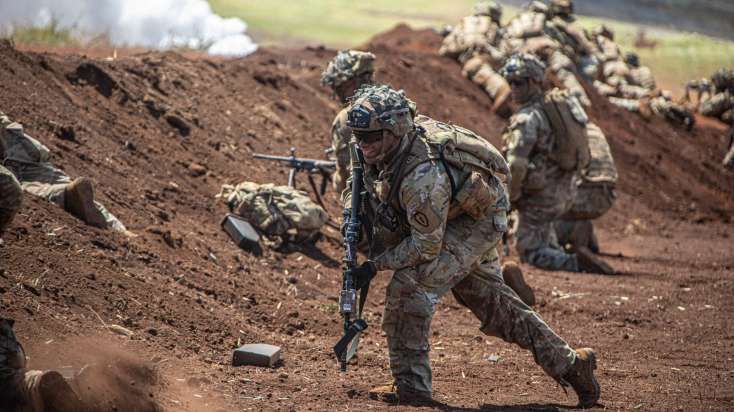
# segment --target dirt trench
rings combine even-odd
[[[336,308],[341,254],[339,234],[328,226],[317,244],[251,255],[237,250],[218,226],[227,207],[215,197],[223,183],[286,181],[288,171],[250,158],[254,152],[285,154],[294,145],[302,156],[321,158],[329,141],[328,132],[338,106],[318,83],[320,72],[336,51],[318,48],[298,50],[264,49],[245,59],[229,60],[148,51],[112,60],[62,52],[25,52],[3,42],[0,46],[0,109],[25,125],[26,131],[51,148],[54,163],[72,176],[89,176],[97,183],[99,199],[139,237],[129,238],[88,227],[49,203],[28,197],[0,247],[0,312],[17,320],[16,331],[30,355],[30,367],[83,366],[89,359],[67,355],[82,350],[81,342],[93,338],[148,365],[160,378],[150,389],[150,397],[167,410],[279,410],[388,409],[365,396],[368,388],[390,380],[384,337],[379,328],[386,276],[377,279],[366,314],[371,327],[364,340],[358,366],[341,375],[330,351],[341,330]],[[591,116],[607,134],[620,171],[619,198],[615,207],[598,225],[603,249],[622,276],[610,277],[539,271],[523,266],[539,298],[538,312],[573,345],[593,346],[599,353],[603,406],[612,409],[659,410],[730,410],[734,405],[734,338],[730,316],[734,259],[732,235],[733,179],[719,164],[725,145],[720,127],[707,122],[689,134],[659,120],[647,121],[613,107],[594,94]],[[469,410],[556,410],[576,404],[532,362],[532,355],[479,332],[477,321],[448,296],[436,314],[432,334],[436,398],[450,408]],[[363,47],[377,53],[377,79],[404,89],[423,114],[471,128],[498,146],[505,120],[489,113],[490,103],[480,90],[462,77],[457,63],[437,55],[438,34],[401,26],[377,36]],[[231,368],[231,352],[239,343],[266,342],[283,346],[284,362],[278,369]],[[329,194],[326,205],[332,217],[341,215],[335,197]],[[112,323],[133,331],[131,338],[108,331]]]

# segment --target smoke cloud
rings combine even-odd
[[[255,51],[258,47],[245,33],[247,26],[243,20],[236,18],[224,18],[215,14],[206,0],[0,0],[0,28],[7,32],[17,27],[45,27],[54,20],[59,27],[72,30],[75,34],[83,36],[106,34],[113,44],[123,46],[140,46],[161,49],[174,47],[205,48],[210,54],[234,56],[244,56]]]

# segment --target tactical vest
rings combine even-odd
[[[375,208],[376,222],[392,233],[381,236],[376,232],[376,236],[392,240],[384,241],[388,246],[411,234],[405,211],[400,204],[398,194],[399,186],[404,178],[421,164],[428,162],[441,163],[447,171],[451,186],[452,196],[448,216],[449,220],[464,214],[478,220],[498,211],[505,211],[509,209],[509,201],[501,178],[509,175],[509,167],[504,158],[495,147],[473,132],[467,129],[437,121],[421,115],[415,118],[416,128],[410,146],[405,148],[408,152],[399,153],[387,178],[388,182],[376,182],[366,175],[367,187],[377,184],[380,188],[379,193],[372,194],[380,203]]]
[[[555,138],[548,157],[566,171],[580,170],[586,167],[590,159],[589,146],[589,141],[586,128],[589,119],[578,102],[569,96],[568,91],[555,88],[546,93],[541,103],[541,107],[553,130]]]

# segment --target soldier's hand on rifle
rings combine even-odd
[[[377,273],[377,269],[373,261],[367,260],[363,264],[356,268],[352,269],[351,273],[355,280],[355,289],[359,290],[366,286]]]

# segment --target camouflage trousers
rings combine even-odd
[[[10,224],[18,210],[20,209],[22,201],[22,189],[20,184],[12,172],[0,164],[0,236],[7,227]]]
[[[560,245],[565,245],[569,243],[574,243],[574,233],[580,230],[587,232],[587,238],[585,242],[581,241],[586,245],[593,240],[593,226],[591,221],[599,218],[605,214],[613,205],[617,197],[614,189],[615,185],[612,183],[596,183],[584,182],[579,187],[571,209],[558,220],[554,224],[557,240]]]
[[[577,190],[576,178],[573,172],[566,172],[558,171],[550,175],[546,176],[543,188],[539,191],[531,194],[524,193],[520,199],[516,202],[519,218],[516,235],[516,247],[522,261],[542,269],[555,270],[578,271],[578,263],[575,255],[566,253],[559,244],[555,233],[554,222],[566,214],[571,208],[575,199]]]
[[[72,179],[62,171],[54,167],[48,163],[25,163],[9,162],[8,166],[18,179],[23,190],[36,196],[41,197],[65,209],[65,201],[64,194],[66,186],[72,182]],[[95,205],[102,214],[111,229],[122,232],[126,231],[125,226],[111,213],[101,204],[95,201]]]
[[[428,395],[432,394],[432,374],[429,359],[429,332],[436,305],[444,294],[451,290],[459,302],[468,307],[481,322],[480,330],[485,334],[498,337],[532,351],[538,364],[553,378],[561,378],[575,361],[575,352],[529,307],[503,282],[496,247],[506,227],[506,215],[502,213],[476,221],[464,215],[449,221],[441,251],[437,259],[413,268],[405,268],[395,272],[388,286],[382,327],[387,336],[391,371],[399,390]]]

